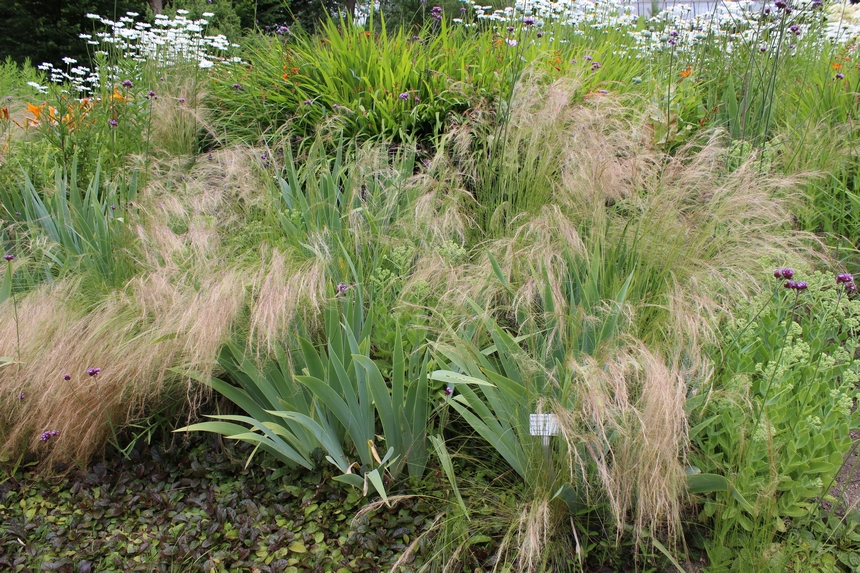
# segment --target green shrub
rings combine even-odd
[[[722,328],[721,345],[714,359],[718,366],[708,386],[696,388],[696,394],[688,400],[693,448],[689,461],[702,470],[724,475],[752,507],[745,509],[730,496],[718,496],[705,502],[701,518],[713,522],[721,546],[714,545],[710,554],[715,564],[738,559],[738,549],[746,545],[747,558],[766,547],[776,533],[785,530],[786,521],[815,511],[819,496],[826,494],[851,444],[850,431],[860,426],[860,418],[852,411],[857,392],[860,363],[855,357],[857,332],[860,327],[860,302],[846,284],[836,284],[830,276],[814,272],[804,290],[784,289],[782,279],[775,279],[774,288],[747,307],[746,314]],[[766,545],[751,543],[753,539]]]

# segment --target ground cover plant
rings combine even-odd
[[[420,27],[400,28],[370,9],[352,21],[329,17],[312,33],[277,25],[233,41],[205,34],[211,12],[100,17],[80,40],[93,48],[92,62],[0,68],[0,251],[0,513],[3,519],[0,563],[15,570],[256,570],[590,571],[598,568],[707,571],[854,571],[858,552],[856,479],[858,351],[856,135],[856,25],[850,4],[777,2],[719,5],[706,15],[678,6],[646,14],[614,2],[517,3],[508,7],[431,7]]]

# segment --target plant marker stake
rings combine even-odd
[[[529,415],[530,429],[530,435],[535,436],[541,436],[546,468],[549,474],[550,482],[554,481],[554,473],[551,460],[550,437],[557,435],[559,431],[557,417],[553,414],[545,414],[537,413]]]

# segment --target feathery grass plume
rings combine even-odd
[[[172,400],[183,400],[186,394],[184,381],[167,369],[180,366],[207,372],[211,370],[216,354],[228,336],[244,301],[243,277],[240,272],[212,274],[200,283],[181,286],[143,277],[133,280],[127,289],[119,291],[86,309],[76,301],[76,284],[68,281],[32,292],[20,300],[22,335],[21,361],[25,366],[16,378],[10,368],[0,371],[0,387],[5,392],[24,392],[39,399],[24,408],[12,409],[4,402],[2,418],[7,429],[1,449],[8,451],[35,444],[35,431],[49,426],[62,432],[44,462],[73,460],[83,462],[100,453],[116,431],[137,419],[145,410]],[[8,354],[12,349],[14,321],[2,320],[0,352]],[[88,379],[83,373],[94,365],[103,369],[97,379]],[[7,317],[11,310],[7,303],[0,307],[0,314]],[[73,373],[72,381],[62,380],[65,372]]]
[[[860,205],[857,198],[854,176],[856,172],[858,139],[853,124],[849,122],[832,124],[822,121],[799,130],[791,125],[782,126],[775,140],[780,143],[781,153],[772,153],[774,169],[784,173],[810,172],[815,175],[808,178],[801,187],[803,200],[797,202],[794,210],[799,228],[812,232],[825,234],[828,244],[839,244],[847,240],[846,248],[856,247],[860,242]]]
[[[212,138],[218,136],[207,122],[208,111],[205,106],[206,96],[202,83],[193,77],[173,79],[160,83],[158,98],[150,101],[152,120],[149,134],[152,144],[151,153],[168,157],[187,156],[196,153],[201,131]]]
[[[293,322],[301,316],[304,325],[312,325],[315,321],[313,315],[318,314],[326,297],[329,284],[326,261],[322,259],[311,260],[295,266],[285,255],[274,249],[258,266],[254,274],[254,296],[250,311],[250,334],[249,345],[273,352],[276,344],[282,340],[289,330],[295,330]]]

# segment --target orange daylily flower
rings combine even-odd
[[[56,121],[56,108],[47,105],[47,103],[43,103],[38,106],[27,102],[28,113],[34,114],[32,118],[26,117],[26,126],[37,126],[41,123],[42,113],[47,106],[50,120]]]
[[[679,73],[682,79],[685,78],[689,77],[692,73],[692,69],[693,68],[689,67]]]
[[[831,65],[831,66],[833,70],[838,70],[842,68],[842,64],[837,62],[836,62]]]
[[[111,100],[117,100],[124,103],[134,98],[130,95],[124,95],[115,87],[112,95],[111,96]]]

